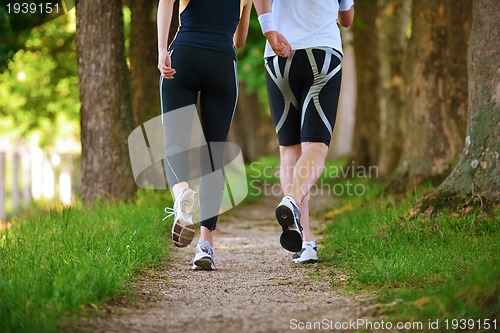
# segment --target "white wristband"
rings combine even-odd
[[[268,12],[270,13],[265,13],[258,16],[258,18],[261,28],[263,34],[265,34],[270,31],[277,31],[277,30],[274,18],[272,12]]]

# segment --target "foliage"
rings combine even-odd
[[[0,76],[0,130],[14,138],[19,138],[39,128],[47,142],[52,144],[57,136],[76,139],[79,135],[78,125],[79,109],[78,83],[77,66],[74,39],[75,24],[74,11],[33,29],[20,50],[12,57],[12,61],[8,62],[7,68]]]
[[[238,51],[238,56],[239,78],[245,85],[248,93],[257,93],[260,101],[262,105],[267,105],[267,96],[265,74],[264,61],[263,57],[264,53],[264,48],[266,39],[262,34],[255,10],[253,10],[251,16],[248,35],[246,43],[244,47]]]
[[[42,132],[43,144],[52,144],[57,136],[79,140],[79,116],[78,73],[74,40],[75,26],[74,11],[29,31],[13,34],[10,29],[4,7],[0,5],[0,26],[2,34],[2,48],[0,48],[0,64],[3,64],[5,70],[0,72],[0,130],[12,138],[17,139],[35,131]],[[240,80],[244,83],[248,93],[257,93],[262,104],[267,106],[267,97],[265,85],[265,72],[263,55],[265,39],[261,32],[255,11],[252,14],[247,42],[244,48],[238,50]],[[129,37],[130,29],[130,9],[124,6],[126,49],[127,55],[130,45]]]
[[[164,200],[164,192],[139,192],[135,203],[96,204],[93,211],[81,208],[65,209],[61,212],[52,211],[44,215],[26,220],[15,220],[11,229],[0,234],[0,317],[0,332],[53,332],[70,314],[84,310],[86,305],[99,306],[105,300],[125,292],[124,286],[143,270],[159,262],[165,257],[168,248],[165,243],[168,225],[162,221],[162,207],[167,204]]]
[[[246,172],[248,187],[248,194],[245,200],[245,203],[255,202],[264,195],[263,189],[267,186],[279,186],[279,156],[275,155],[257,158],[259,159],[246,166]]]
[[[22,48],[28,36],[29,32],[23,31],[25,32],[15,33],[13,32],[10,25],[8,15],[6,9],[2,3],[0,6],[0,74],[7,68],[7,64],[12,58],[18,50]]]

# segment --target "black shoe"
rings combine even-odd
[[[280,242],[283,248],[292,252],[299,252],[302,247],[302,227],[300,223],[300,212],[292,197],[285,196],[277,207],[275,212],[277,221],[282,227],[283,232],[280,237]]]

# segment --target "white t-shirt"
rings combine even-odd
[[[338,11],[347,11],[354,5],[354,0],[341,0],[339,6],[339,0],[273,0],[272,9],[278,32],[284,35],[294,50],[315,47],[330,47],[342,52],[342,46],[340,32],[337,22],[338,15]],[[275,54],[267,42],[264,57],[274,56]]]

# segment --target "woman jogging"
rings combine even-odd
[[[313,263],[318,261],[316,243],[309,224],[309,192],[322,173],[335,122],[340,91],[342,51],[340,31],[337,23],[345,27],[351,26],[354,15],[353,0],[274,0],[271,6],[271,0],[254,0],[262,30],[268,41],[265,50],[266,83],[272,118],[277,132],[280,148],[280,179],[284,197],[276,209],[276,217],[283,231],[279,241],[285,249],[295,253],[292,259],[293,263]],[[282,48],[276,51],[276,47],[270,47],[277,39],[280,35]]]
[[[238,91],[238,83],[235,47],[243,47],[247,36],[251,6],[251,0],[179,0],[180,26],[172,43],[168,47],[167,42],[172,15],[174,0],[160,0],[158,10],[158,44],[159,58],[158,67],[161,73],[160,85],[162,112],[166,148],[165,171],[175,199],[174,208],[166,208],[174,218],[172,236],[175,246],[182,247],[189,245],[194,237],[194,229],[192,217],[198,206],[198,194],[189,187],[190,168],[188,159],[179,154],[190,149],[191,129],[170,121],[169,112],[183,110],[184,107],[196,105],[199,101],[201,125],[207,149],[206,159],[213,167],[220,164],[219,157],[213,155],[209,147],[210,142],[225,142],[236,106]],[[214,216],[201,220],[200,235],[193,262],[193,269],[214,269],[213,252],[214,232],[218,215],[203,214],[203,210],[211,209],[204,206],[203,198],[215,197],[215,202],[221,202],[223,188],[212,188],[200,184],[201,216]],[[168,156],[175,156],[178,152],[180,162],[172,158],[170,162]]]

